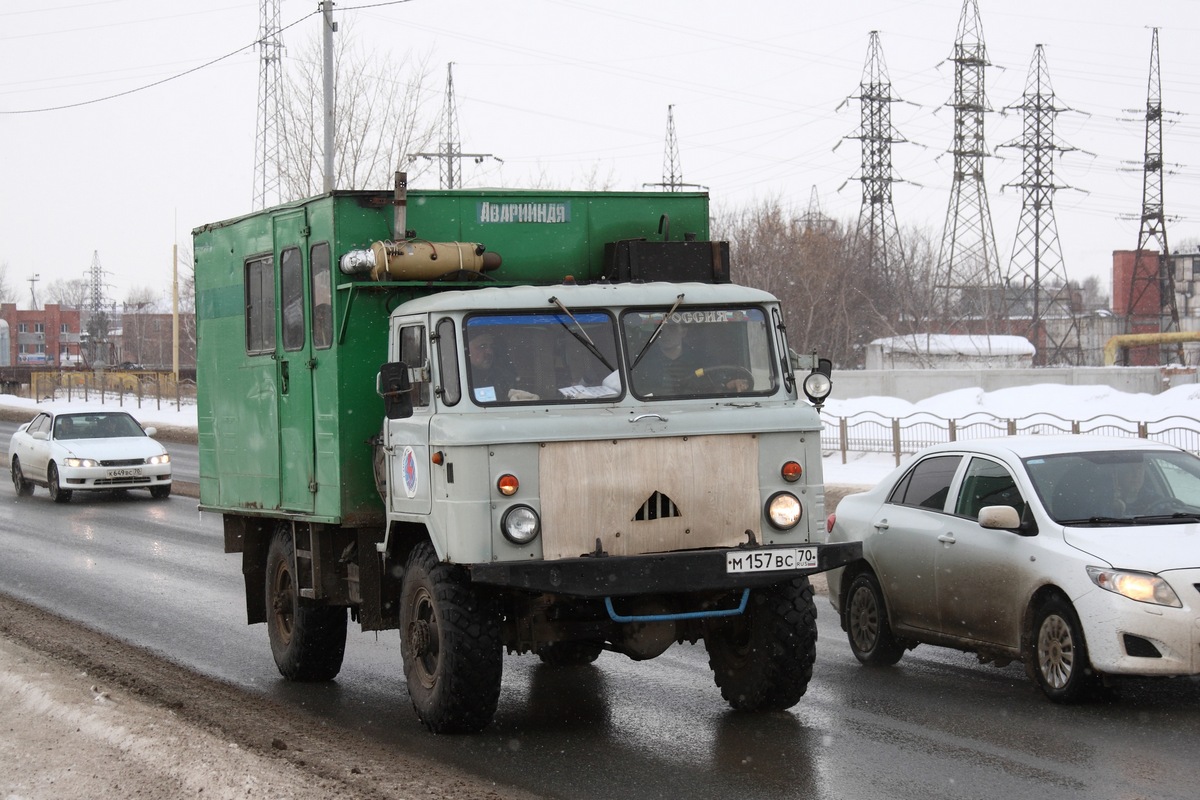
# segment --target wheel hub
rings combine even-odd
[[[415,620],[410,623],[407,633],[407,643],[410,653],[415,657],[420,657],[425,655],[430,651],[431,636],[429,624],[426,620]]]

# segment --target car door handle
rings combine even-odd
[[[886,519],[877,522],[872,525],[877,529],[881,531],[886,530],[890,527]]]
[[[952,544],[956,543],[956,540],[952,534],[947,533],[939,536],[937,541],[947,544]]]

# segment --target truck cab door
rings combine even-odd
[[[315,473],[315,440],[313,378],[314,360],[307,330],[309,323],[305,293],[308,269],[305,256],[308,232],[305,209],[300,209],[273,217],[274,256],[279,267],[279,302],[280,334],[277,340],[276,357],[279,407],[280,507],[289,511],[312,512],[317,488]]]
[[[413,382],[411,390],[413,413],[404,419],[385,419],[383,436],[388,468],[387,475],[389,512],[428,515],[431,511],[429,428],[432,410],[430,384],[428,380]],[[423,317],[393,320],[391,357],[416,371],[424,370],[427,378],[429,361],[427,328]]]

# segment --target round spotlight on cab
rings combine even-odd
[[[503,516],[501,522],[502,532],[506,539],[515,544],[522,545],[527,544],[535,539],[540,532],[540,517],[530,506],[518,505],[508,509]]]
[[[809,400],[815,404],[821,404],[827,398],[831,391],[832,387],[832,383],[829,376],[819,371],[813,371],[806,376],[803,382],[803,389]]]
[[[789,492],[778,492],[769,498],[766,507],[766,515],[772,526],[780,530],[789,530],[799,523],[803,514],[802,504],[797,497]]]

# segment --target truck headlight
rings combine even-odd
[[[802,518],[802,505],[796,496],[788,492],[778,492],[769,498],[766,509],[768,519],[773,526],[781,530],[788,530],[796,526]]]
[[[1181,601],[1168,583],[1154,574],[1109,569],[1089,566],[1086,570],[1089,577],[1100,588],[1119,594],[1135,601],[1178,608],[1182,607]]]
[[[536,512],[528,506],[518,505],[512,507],[506,511],[501,520],[501,527],[503,535],[510,541],[519,545],[527,544],[537,537],[540,531],[540,520]]]

